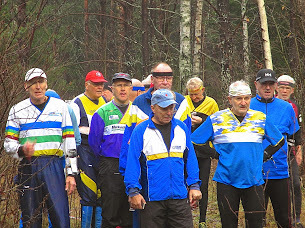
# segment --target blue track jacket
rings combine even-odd
[[[151,119],[153,115],[152,113],[149,119],[138,125],[134,130],[131,137],[124,180],[127,194],[132,193],[137,187],[146,201],[158,201],[172,199],[186,199],[188,193],[187,186],[200,184],[198,162],[190,139],[189,130],[185,124],[179,120],[173,118],[171,122],[171,139],[170,152],[168,150],[160,132],[155,126]]]
[[[293,109],[291,105],[287,102],[283,100],[277,98],[273,98],[272,102],[262,102],[262,98],[257,95],[251,99],[250,108],[265,113],[267,117],[270,121],[282,134],[285,138],[285,143],[283,147],[276,152],[273,156],[273,160],[266,161],[263,165],[263,175],[264,179],[281,179],[288,178],[289,176],[287,158],[287,154],[288,148],[286,138],[287,140],[287,135],[292,135],[299,130],[298,122]],[[263,147],[265,148],[269,145],[269,141],[263,140]]]

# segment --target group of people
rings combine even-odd
[[[54,227],[70,227],[68,196],[77,188],[81,201],[81,227],[104,227],[109,228],[124,227],[182,227],[191,228],[193,224],[191,209],[199,204],[200,214],[199,227],[207,227],[206,217],[211,159],[219,159],[213,180],[217,182],[217,199],[222,227],[237,227],[239,206],[241,200],[245,213],[245,220],[247,227],[263,227],[269,198],[273,207],[275,219],[279,227],[303,226],[300,221],[301,205],[301,188],[298,167],[302,161],[302,142],[299,124],[301,120],[298,107],[290,98],[294,91],[295,81],[287,75],[276,78],[275,72],[269,69],[263,69],[258,72],[254,83],[257,94],[253,99],[250,86],[242,80],[233,82],[228,89],[229,108],[220,111],[215,100],[207,95],[201,79],[197,77],[192,78],[186,83],[187,96],[171,91],[174,78],[172,68],[166,63],[162,62],[152,66],[148,91],[138,79],[132,79],[128,73],[115,73],[108,83],[100,71],[90,71],[85,77],[85,92],[75,98],[68,104],[52,95],[47,89],[47,77],[43,70],[34,67],[26,73],[24,86],[30,97],[13,106],[10,111],[7,123],[4,146],[8,154],[19,160],[17,181],[22,215],[21,221],[24,227],[41,227],[43,204],[48,210],[50,223]],[[293,217],[291,211],[291,202],[293,202]],[[66,163],[62,165],[62,156]]]

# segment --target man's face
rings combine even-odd
[[[107,102],[108,102],[112,99],[113,95],[113,93],[107,89],[104,89],[102,93],[102,96],[106,98]]]
[[[276,89],[278,93],[278,98],[279,98],[283,100],[287,101],[289,100],[291,95],[293,94],[294,90],[294,88],[290,86],[286,85],[278,85],[277,89]]]
[[[132,103],[134,101],[136,97],[144,93],[146,91],[139,90],[135,90],[137,91],[132,90],[130,93],[129,99]]]
[[[193,102],[198,102],[202,100],[204,96],[203,96],[205,88],[203,87],[202,89],[198,90],[200,88],[198,87],[193,89],[195,90],[193,91],[197,91],[195,92],[188,91],[188,94]]]
[[[115,101],[119,103],[120,104],[125,104],[129,102],[129,97],[131,90],[131,82],[128,81],[123,79],[118,79],[114,81],[111,87],[112,89]]]
[[[90,99],[95,100],[99,99],[102,95],[103,92],[104,82],[96,82],[89,81],[85,82],[85,89],[86,89],[85,93]]]
[[[47,89],[47,80],[44,78],[40,77],[36,77],[26,82],[25,85],[25,89],[29,92],[29,96],[32,102],[32,103],[37,105],[42,104],[45,100],[45,93]]]
[[[269,81],[261,83],[258,81],[253,82],[255,83],[256,89],[259,96],[265,99],[269,99],[273,97],[276,87],[277,84],[275,82],[271,81]]]
[[[172,120],[174,113],[175,104],[172,104],[165,108],[163,108],[158,105],[151,105],[151,108],[154,114],[153,119],[154,122],[160,125],[164,125],[169,123]]]
[[[251,99],[251,95],[242,95],[240,96],[228,97],[230,103],[232,107],[232,109],[231,109],[234,114],[238,116],[245,116],[247,112],[249,109]]]
[[[173,76],[164,76],[160,75],[162,76],[155,76],[157,77],[152,76],[152,82],[154,85],[154,90],[163,89],[167,89],[171,90],[173,80]],[[164,64],[159,64],[154,70],[154,72],[172,72],[172,70],[169,66]]]

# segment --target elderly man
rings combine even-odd
[[[208,117],[204,123],[195,130],[191,137],[192,141],[196,144],[203,144],[210,140],[213,142],[216,150],[219,154],[219,160],[213,180],[217,182],[217,199],[222,225],[222,227],[238,227],[238,214],[241,199],[244,208],[246,224],[250,227],[263,227],[264,203],[263,189],[262,185],[264,182],[262,172],[263,159],[266,160],[284,144],[284,140],[280,132],[271,124],[263,113],[258,111],[249,110],[251,98],[251,91],[249,85],[242,81],[236,81],[230,85],[228,99],[232,107],[215,113]],[[264,139],[268,140],[273,146],[268,147],[264,152],[262,143]]]
[[[54,227],[70,227],[69,210],[67,192],[70,194],[74,191],[76,184],[74,177],[78,171],[76,161],[76,148],[74,134],[70,117],[67,106],[63,101],[52,97],[44,96],[47,89],[47,76],[40,68],[32,68],[26,74],[24,87],[29,94],[29,98],[20,102],[11,108],[6,127],[6,135],[4,143],[4,147],[8,154],[20,161],[18,171],[19,194],[22,213],[22,219],[24,227],[42,227],[42,207],[44,202],[46,206],[52,223]],[[66,168],[67,174],[66,181],[60,158],[64,153],[66,157]]]
[[[120,158],[120,171],[124,176],[124,171],[125,169],[128,150],[128,142],[130,138],[132,132],[134,128],[138,122],[137,119],[143,119],[142,115],[144,112],[147,116],[152,112],[151,105],[151,100],[153,92],[159,89],[171,89],[173,81],[173,72],[171,68],[167,63],[162,62],[156,64],[152,69],[151,81],[155,87],[150,88],[147,92],[139,96],[134,100],[133,104],[134,108],[133,107],[134,113],[132,114],[141,118],[134,118],[135,122],[129,123],[125,130]],[[184,97],[180,93],[174,92],[175,99],[177,103],[175,107],[175,118],[180,120],[184,122],[190,129],[191,127],[190,110],[189,110],[187,102]]]
[[[176,102],[172,92],[166,89],[159,89],[153,93],[151,100],[151,106],[152,112],[148,120],[144,121],[135,128],[131,138],[124,181],[126,186],[126,191],[129,196],[130,206],[134,209],[142,209],[140,216],[140,221],[141,227],[150,227],[154,228],[161,227],[193,227],[191,209],[190,204],[195,204],[201,197],[201,193],[199,190],[198,164],[191,140],[190,142],[189,129],[179,120],[173,118]],[[189,197],[189,205],[187,197]]]
[[[95,218],[93,222],[97,228],[101,226],[102,219],[101,214],[102,210],[101,205],[101,195],[96,184],[96,171],[95,169],[97,165],[96,158],[94,154],[91,150],[88,143],[88,138],[92,116],[98,108],[106,103],[102,96],[104,83],[107,82],[100,71],[93,70],[86,75],[85,82],[85,92],[72,100],[71,104],[77,120],[82,139],[81,144],[77,149],[78,155],[78,161],[80,172],[80,174],[77,179],[77,189],[81,199],[82,211],[81,224],[82,228],[86,227],[91,227],[92,219]]]
[[[129,97],[129,99],[132,103],[134,101],[136,97],[137,97],[145,92],[145,88],[143,84],[137,79],[132,79],[132,90]]]
[[[98,174],[98,186],[101,190],[102,196],[103,214],[103,227],[115,227],[119,226],[124,227],[131,227],[132,223],[132,215],[129,209],[128,200],[124,190],[125,190],[123,179],[119,172],[119,158],[122,140],[126,124],[130,122],[133,117],[131,114],[132,112],[132,104],[129,100],[129,96],[131,91],[131,78],[129,74],[125,73],[115,73],[112,79],[112,86],[111,86],[114,96],[113,100],[109,102],[97,110],[92,119],[89,136],[89,144],[95,154],[99,159]]]
[[[205,87],[203,87],[203,82],[199,77],[194,77],[189,79],[186,85],[189,95],[185,96],[192,115],[191,117],[192,123],[192,132],[194,132],[206,119],[209,115],[213,114],[219,110],[218,106],[214,99],[205,95]],[[199,169],[199,177],[202,182],[200,189],[202,194],[202,198],[199,205],[200,211],[199,227],[204,227],[206,224],[206,214],[208,199],[208,185],[210,173],[211,162],[211,158],[215,158],[217,154],[214,148],[211,148],[209,144],[207,144],[202,146],[194,145],[195,150],[198,161]]]
[[[277,127],[284,137],[291,136],[299,130],[298,122],[293,109],[289,103],[274,97],[274,94],[277,84],[276,76],[274,71],[270,69],[261,69],[257,74],[255,84],[257,92],[256,97],[252,98],[250,108],[265,113],[268,119]],[[265,196],[266,208],[268,202],[269,196],[273,207],[275,219],[279,227],[291,227],[290,195],[289,188],[289,176],[287,159],[288,147],[285,139],[285,145],[275,153],[272,160],[265,162],[263,166],[263,176],[266,182],[264,190]],[[270,143],[265,140],[263,144],[266,148]]]
[[[300,177],[299,172],[299,166],[302,162],[302,142],[301,129],[292,136],[288,138],[288,144],[289,148],[288,152],[289,170],[290,177],[291,197],[293,207],[293,216],[294,226],[299,227],[303,227],[303,226],[300,220],[302,200],[301,185]],[[295,83],[294,79],[288,75],[281,75],[277,80],[278,85],[276,89],[277,91],[277,97],[290,103],[294,109],[296,117],[299,122],[299,126],[302,121],[301,114],[300,114],[298,105],[291,99],[291,95],[294,93]]]

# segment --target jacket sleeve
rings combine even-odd
[[[199,178],[199,170],[197,158],[195,153],[193,145],[190,138],[190,135],[186,132],[186,138],[187,154],[186,167],[187,177],[186,182],[188,186],[192,185],[196,183],[201,184],[201,182]],[[185,130],[187,131],[188,129]]]
[[[290,120],[289,130],[288,134],[291,135],[292,135],[297,132],[300,128],[298,122],[298,120],[296,116],[292,106],[290,105],[288,106],[289,108],[290,117],[289,122]]]
[[[102,151],[102,140],[103,142],[105,124],[98,112],[95,112],[92,118],[91,123],[90,130],[88,138],[88,140],[90,147],[93,151],[96,156],[100,156]]]
[[[130,143],[128,150],[127,160],[125,174],[124,178],[124,182],[126,187],[126,194],[129,195],[129,190],[137,188],[141,191],[142,187],[139,182],[141,173],[140,159],[141,153],[143,149],[143,131],[141,127],[136,127],[131,136]]]
[[[119,160],[119,170],[120,172],[124,177],[125,173],[125,172],[127,160],[128,151],[130,138],[133,131],[136,125],[136,123],[132,123],[132,125],[130,126],[126,126],[123,137],[122,143]]]
[[[277,127],[275,127],[269,120],[267,116],[265,124],[265,134],[264,138],[266,138],[270,143],[273,147],[278,145],[283,138],[283,136],[280,131],[279,131]]]
[[[126,126],[123,137],[121,149],[120,153],[119,164],[119,169],[120,173],[124,176],[126,166],[128,150],[130,138],[133,131],[137,124],[149,118],[148,117],[141,109],[139,109],[137,105],[132,105],[130,109],[130,113],[131,119],[130,117],[130,122],[126,124]]]
[[[4,143],[4,147],[7,153],[8,154],[14,158],[19,159],[18,152],[19,147],[21,146],[19,142],[19,137],[20,127],[19,122],[15,115],[15,106],[13,106],[10,110],[8,117],[7,124],[6,122],[5,136]]]
[[[214,135],[212,123],[210,117],[211,116],[207,117],[206,121],[199,126],[191,135],[191,141],[195,144],[200,145],[204,144],[208,141],[212,141],[213,139],[213,135]]]

